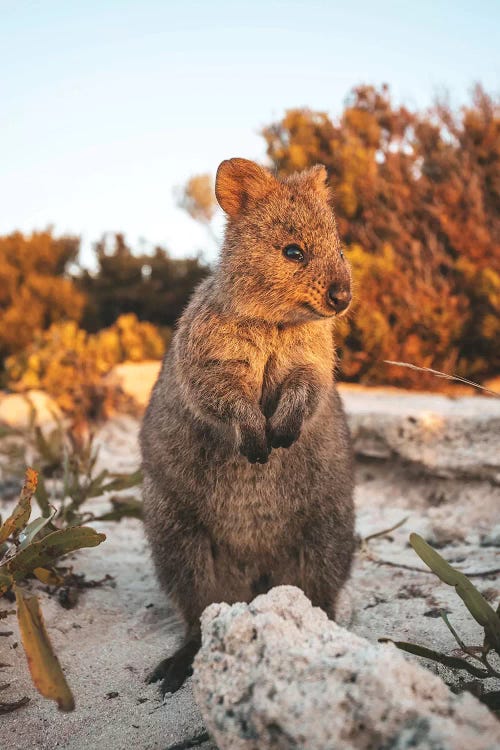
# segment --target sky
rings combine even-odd
[[[137,250],[161,244],[177,257],[202,251],[210,261],[217,251],[205,231],[176,206],[175,189],[195,173],[214,172],[222,159],[237,156],[265,161],[265,143],[259,131],[292,108],[307,107],[337,116],[350,89],[359,83],[390,84],[394,100],[410,107],[424,107],[446,89],[456,107],[466,101],[474,81],[480,81],[490,93],[500,93],[500,4],[499,0],[394,2],[361,0],[344,2],[254,0],[248,3],[224,1],[114,0],[0,0],[0,234],[53,227],[57,234],[69,232],[82,236],[82,263],[92,263],[91,245],[106,231],[122,231]],[[222,232],[222,216],[217,217],[216,232]]]

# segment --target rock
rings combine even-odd
[[[392,645],[375,645],[329,621],[322,610],[315,608],[298,588],[283,585],[256,599],[250,604],[213,604],[202,615],[203,644],[194,664],[194,693],[207,727],[221,750],[264,750],[268,748],[303,748],[309,750],[375,750],[379,748],[430,750],[493,750],[500,747],[500,725],[484,706],[469,694],[454,695],[439,678],[405,657]]]
[[[35,424],[48,431],[55,427],[64,418],[56,401],[43,391],[37,390],[31,390],[22,394],[7,394],[0,396],[0,423],[16,429],[29,429],[33,410],[35,415]]]
[[[126,362],[115,366],[107,375],[105,379],[106,384],[118,386],[124,394],[133,399],[137,405],[144,408],[148,403],[151,391],[158,376],[161,365],[161,361],[147,361],[143,362]]]
[[[500,524],[496,524],[489,533],[481,535],[480,542],[481,547],[500,547]]]
[[[488,480],[500,484],[500,452],[498,448],[498,436],[500,432],[500,400],[481,396],[452,398],[436,394],[400,392],[395,398],[394,389],[369,389],[341,386],[341,391],[353,436],[356,455],[363,457],[400,461],[416,465],[429,475],[440,477],[449,477]]]

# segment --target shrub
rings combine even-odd
[[[382,360],[402,360],[475,379],[496,375],[500,369],[500,115],[498,103],[477,86],[471,102],[457,113],[441,102],[428,111],[415,113],[393,105],[387,88],[360,87],[353,90],[338,121],[331,120],[326,114],[304,110],[293,110],[264,130],[268,153],[278,173],[287,174],[321,162],[326,165],[334,192],[334,203],[340,234],[354,268],[355,298],[352,315],[341,325],[343,378],[364,382],[436,387],[420,373],[395,367],[389,370]]]
[[[477,680],[499,679],[500,635],[500,604],[494,609],[473,584],[467,576],[452,566],[418,534],[412,533],[409,541],[415,552],[439,579],[446,584],[454,587],[457,594],[462,600],[472,617],[483,628],[482,643],[478,645],[466,645],[450,622],[445,611],[441,610],[440,615],[459,647],[458,653],[445,654],[423,646],[402,641],[393,641],[387,638],[378,638],[382,642],[391,642],[404,651],[430,660],[454,670],[466,672]],[[486,692],[480,691],[478,697],[498,714],[500,710],[500,692],[496,690]]]
[[[138,321],[134,314],[120,316],[114,325],[95,334],[90,334],[80,328],[72,321],[54,324],[48,331],[37,333],[33,342],[19,354],[10,356],[6,361],[7,383],[12,390],[22,392],[32,389],[42,389],[52,396],[65,412],[75,415],[97,417],[105,414],[116,405],[117,394],[108,390],[101,377],[109,372],[115,364],[129,360],[136,361],[161,358],[165,349],[165,340],[151,323]]]
[[[165,249],[157,247],[152,254],[132,252],[121,233],[102,240],[95,245],[97,264],[97,272],[86,271],[74,281],[84,293],[87,301],[82,320],[82,326],[91,333],[113,324],[118,317],[127,313],[133,313],[142,321],[149,321],[161,327],[171,327],[180,315],[188,300],[194,287],[208,272],[207,266],[197,257],[177,259],[171,257]]]
[[[38,518],[30,522],[31,502],[37,487],[38,475],[31,469],[27,469],[25,481],[18,503],[11,514],[3,523],[0,518],[0,597],[12,590],[15,594],[20,634],[34,684],[43,696],[55,700],[62,711],[73,711],[75,704],[73,696],[54,651],[44,624],[38,598],[32,595],[26,596],[20,584],[29,576],[34,576],[45,583],[52,583],[58,579],[53,567],[60,557],[83,547],[93,547],[105,540],[106,536],[87,526],[69,526],[59,529],[52,524],[53,515]],[[13,710],[25,704],[26,698],[8,705],[8,710]],[[11,615],[11,609],[0,610],[2,619]]]
[[[95,520],[120,520],[125,517],[141,518],[142,502],[133,495],[114,494],[110,496],[111,507],[107,513],[97,515],[90,509],[88,501],[96,497],[137,487],[142,481],[140,471],[127,474],[111,474],[107,469],[97,471],[98,452],[91,435],[85,438],[65,429],[60,423],[50,434],[44,435],[38,427],[28,431],[10,430],[12,439],[18,442],[21,456],[30,453],[36,464],[37,470],[29,468],[25,471],[25,479],[18,503],[6,519],[0,518],[0,621],[17,613],[9,605],[15,598],[20,632],[33,682],[43,696],[55,700],[61,710],[72,711],[75,704],[73,695],[54,651],[44,623],[38,598],[33,592],[33,580],[37,579],[48,587],[47,592],[57,597],[62,606],[68,608],[75,606],[80,590],[105,584],[111,578],[108,574],[100,581],[87,580],[84,573],[74,573],[71,564],[60,560],[68,554],[85,547],[93,547],[105,540],[106,536],[86,524]],[[26,696],[16,701],[0,701],[0,714],[20,709],[30,700]],[[30,521],[33,498],[38,504],[42,515]],[[17,467],[10,461],[8,470],[15,476]],[[31,578],[29,596],[23,587]],[[10,688],[10,683],[3,683],[0,690]]]
[[[53,323],[67,319],[79,321],[85,302],[84,294],[78,290],[68,274],[68,266],[77,259],[79,247],[79,238],[68,236],[57,238],[49,231],[33,232],[29,237],[17,232],[0,238],[0,361],[9,354],[20,351],[31,342],[35,334],[50,327]]]

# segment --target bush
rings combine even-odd
[[[98,267],[95,273],[85,272],[75,280],[87,300],[81,325],[87,330],[93,332],[112,324],[120,315],[133,312],[139,320],[151,322],[161,327],[172,327],[186,305],[194,287],[208,273],[208,267],[198,258],[173,259],[162,247],[155,248],[154,254],[133,253],[121,233],[95,244]]]
[[[74,698],[58,659],[53,650],[43,619],[38,598],[32,595],[26,596],[20,583],[30,576],[35,577],[47,584],[57,584],[58,579],[62,580],[53,567],[60,557],[82,548],[96,546],[106,539],[105,534],[97,533],[92,527],[76,525],[59,528],[52,523],[55,514],[37,518],[29,523],[32,498],[37,488],[38,476],[36,471],[28,468],[19,501],[12,513],[4,522],[0,518],[0,596],[14,592],[16,601],[18,624],[32,679],[39,692],[45,697],[55,700],[62,711],[72,711],[75,706]],[[2,705],[4,711],[12,711],[26,704],[28,698]],[[9,609],[1,609],[0,618],[3,619],[14,613]],[[2,687],[10,687],[8,683]]]
[[[17,504],[6,519],[0,518],[0,620],[5,620],[17,613],[9,605],[15,598],[20,633],[33,682],[42,695],[56,701],[61,710],[73,711],[75,701],[45,628],[38,598],[33,592],[35,579],[47,586],[46,591],[67,609],[75,606],[82,591],[105,584],[113,578],[107,574],[100,580],[89,580],[84,573],[74,573],[72,563],[61,560],[67,554],[86,547],[93,547],[104,541],[106,536],[87,525],[90,521],[119,520],[126,517],[142,518],[142,503],[134,494],[122,495],[122,491],[137,487],[142,481],[140,470],[127,474],[112,474],[107,470],[97,470],[98,450],[94,445],[92,434],[85,437],[64,429],[61,423],[54,430],[45,434],[36,426],[25,431],[7,427],[7,433],[18,445],[23,464],[28,452],[38,467],[25,469],[25,481]],[[88,500],[111,493],[109,511],[98,515],[90,509]],[[30,700],[25,696],[15,701],[0,701],[0,714],[18,710]],[[34,499],[42,515],[30,521]],[[14,480],[17,467],[10,461],[9,470]],[[0,691],[8,689],[11,685],[7,681],[0,686]]]
[[[91,417],[98,417],[113,408],[116,395],[105,388],[102,376],[109,372],[115,364],[129,360],[136,361],[161,358],[165,349],[165,340],[151,323],[137,321],[135,314],[121,315],[114,325],[95,334],[90,334],[79,328],[74,321],[54,324],[48,331],[37,333],[33,342],[22,352],[6,359],[7,384],[14,391],[22,392],[31,389],[42,389],[52,396],[64,411],[71,414]]]
[[[457,113],[441,102],[427,112],[412,112],[392,104],[388,89],[363,86],[353,90],[337,123],[324,114],[305,110],[290,110],[283,119],[264,130],[268,153],[278,173],[287,174],[321,162],[326,165],[334,191],[334,203],[340,234],[354,268],[355,298],[352,315],[341,324],[344,379],[420,387],[437,385],[421,373],[384,366],[383,359],[406,361],[478,380],[497,374],[500,369],[500,113],[498,103],[477,86],[470,104]]]
[[[0,238],[0,361],[7,355],[20,351],[32,341],[35,333],[48,328],[53,323],[67,319],[79,321],[86,299],[68,276],[68,266],[78,258],[79,238],[69,236],[55,238],[50,230],[42,232],[33,232],[29,237],[16,232]]]

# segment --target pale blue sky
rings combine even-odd
[[[445,87],[456,104],[464,101],[474,81],[481,81],[491,93],[499,92],[500,2],[485,0],[470,2],[441,0],[413,2],[339,2],[255,0],[250,3],[186,0],[182,2],[153,1],[0,0],[0,233],[54,226],[57,232],[69,231],[82,235],[87,261],[89,244],[107,230],[122,230],[133,244],[139,237],[166,245],[175,256],[207,249],[209,258],[214,255],[204,231],[176,207],[172,189],[196,172],[214,172],[220,160],[232,156],[263,159],[266,151],[258,130],[281,116],[287,108],[304,106],[337,114],[349,89],[358,83],[390,83],[395,99],[410,106],[425,106]]]

